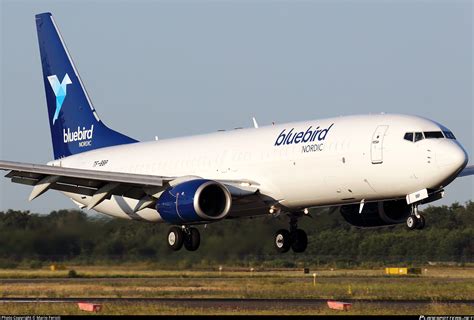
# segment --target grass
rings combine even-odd
[[[188,277],[197,278],[248,278],[249,276],[266,278],[270,277],[277,278],[307,277],[316,272],[318,277],[389,277],[384,274],[383,268],[375,269],[328,269],[330,268],[319,269],[315,268],[310,270],[310,274],[304,275],[301,269],[255,269],[252,273],[249,268],[240,268],[224,267],[222,272],[217,271],[218,266],[213,270],[165,270],[156,268],[152,265],[140,264],[133,264],[129,265],[109,266],[66,266],[65,270],[50,271],[49,267],[44,267],[40,269],[22,269],[18,268],[14,269],[0,269],[0,279],[5,278],[12,278],[16,279],[21,278],[29,279],[38,278],[64,278],[68,276],[69,270],[76,270],[80,277],[91,278],[171,278],[177,277],[184,278]],[[474,267],[430,267],[423,267],[423,276],[439,278],[459,278],[474,279]]]
[[[265,314],[273,315],[292,314],[474,314],[473,305],[436,303],[448,299],[461,300],[474,300],[474,268],[427,267],[420,276],[386,276],[381,269],[366,270],[332,269],[311,270],[309,274],[304,274],[302,270],[226,271],[195,271],[155,270],[142,266],[94,267],[75,266],[59,271],[51,271],[45,268],[37,270],[0,270],[0,297],[43,297],[47,298],[78,297],[120,297],[215,298],[275,298],[366,299],[379,300],[386,299],[431,300],[435,303],[424,305],[399,305],[373,304],[363,305],[357,302],[349,313],[330,310],[325,305],[317,304],[309,306],[290,308],[276,305],[269,308],[242,307],[202,308],[187,306],[177,306],[170,303],[123,303],[107,302],[102,313],[109,314]],[[74,303],[31,304],[27,303],[0,303],[0,314],[83,314]],[[66,278],[70,269],[76,270],[80,278]],[[313,284],[313,272],[317,273],[316,285]]]
[[[461,300],[474,299],[474,282],[459,280],[455,281],[426,278],[401,278],[397,279],[387,278],[364,279],[352,278],[319,278],[314,287],[312,277],[287,279],[279,278],[247,278],[197,279],[191,278],[139,279],[101,279],[86,281],[79,279],[58,280],[43,282],[5,282],[0,284],[0,297],[7,297],[162,297],[177,298],[181,297],[208,298],[216,297],[225,298],[314,298],[333,299],[350,298],[377,299],[405,299],[412,300],[427,299],[436,301],[450,299]]]

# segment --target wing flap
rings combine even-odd
[[[85,186],[92,188],[99,188],[103,184],[101,180],[92,180],[81,178],[76,177],[60,176],[60,183]],[[10,178],[30,180],[38,181],[49,175],[43,174],[31,172],[23,171],[12,170],[4,177]],[[8,169],[3,169],[6,170]],[[20,183],[22,182],[17,182]]]

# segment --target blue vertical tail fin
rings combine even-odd
[[[89,98],[74,64],[50,12],[36,15],[36,23],[47,103],[51,134],[55,159],[66,157],[74,154],[110,146],[132,143],[137,141],[107,127],[99,118]]]

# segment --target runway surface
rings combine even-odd
[[[227,298],[106,298],[102,297],[54,298],[29,298],[13,297],[11,298],[0,298],[0,303],[74,303],[79,302],[102,303],[145,303],[175,305],[183,307],[215,307],[257,309],[277,305],[281,306],[284,305],[290,307],[307,307],[319,305],[327,303],[328,299],[249,299]],[[441,300],[437,301],[433,300],[381,300],[359,299],[341,299],[341,301],[357,304],[366,304],[389,305],[420,306],[434,303],[439,304],[465,304],[474,306],[474,300]]]

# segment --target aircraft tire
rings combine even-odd
[[[167,242],[168,246],[171,250],[176,251],[180,250],[183,244],[184,236],[183,231],[178,227],[175,226],[170,228],[169,233],[168,231]]]
[[[420,214],[420,218],[418,219],[417,220],[416,229],[422,230],[423,228],[424,230],[425,224],[425,220],[424,216]]]
[[[183,243],[185,248],[189,251],[195,251],[199,248],[200,244],[200,234],[198,229],[190,227],[188,231],[184,233],[184,239]]]
[[[417,228],[417,222],[418,220],[415,215],[409,215],[406,221],[406,225],[409,230],[413,230]]]
[[[292,249],[295,253],[301,253],[305,251],[307,247],[308,241],[307,235],[305,231],[301,229],[296,229],[293,239],[291,247]]]
[[[275,233],[274,244],[276,250],[280,253],[284,253],[288,251],[290,249],[291,245],[291,238],[290,233],[288,230],[284,229],[280,229]]]

